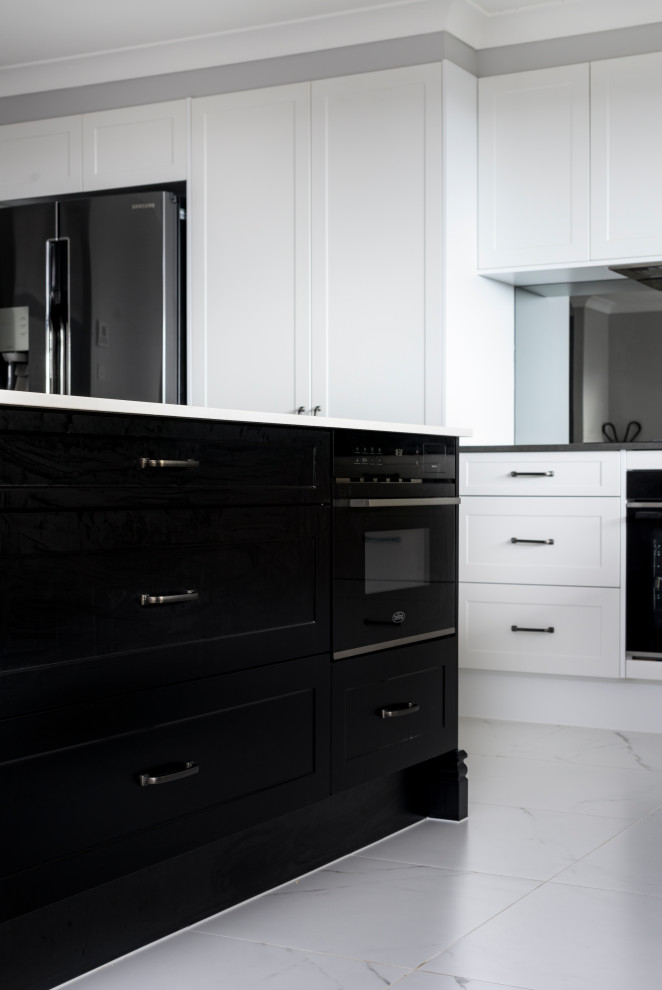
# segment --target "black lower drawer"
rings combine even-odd
[[[0,875],[5,876],[178,820],[190,819],[191,846],[210,834],[196,826],[200,814],[214,817],[213,833],[219,835],[274,816],[328,794],[328,656],[320,656],[138,693],[101,703],[0,722],[0,790],[5,810],[0,826]]]
[[[455,636],[382,651],[334,663],[332,673],[332,790],[339,790],[381,775],[388,774],[440,754],[454,745],[447,716],[447,684],[450,680],[448,668],[456,663]]]

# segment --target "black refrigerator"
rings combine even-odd
[[[0,388],[82,396],[177,403],[185,401],[184,384],[183,226],[185,211],[175,192],[158,190],[113,194],[99,194],[0,207]]]

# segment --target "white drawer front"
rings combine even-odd
[[[459,577],[461,581],[508,583],[617,587],[619,583],[621,504],[617,498],[522,498],[477,497],[463,499],[460,506]]]
[[[530,586],[461,584],[459,591],[459,657],[461,666],[480,669],[585,676],[619,677],[619,590],[571,587],[561,588]]]
[[[583,452],[521,453],[469,453],[460,455],[460,494],[473,495],[522,495],[604,496],[620,494],[620,452],[587,451]]]

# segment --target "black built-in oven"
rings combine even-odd
[[[336,660],[456,633],[457,498],[457,442],[455,438],[370,431],[338,430],[334,432],[333,655]]]
[[[626,564],[626,652],[645,658],[662,659],[662,470],[634,470],[627,472],[627,541]]]

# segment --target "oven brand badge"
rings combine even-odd
[[[399,624],[405,621],[406,616],[403,611],[396,611],[392,616],[392,623]]]

